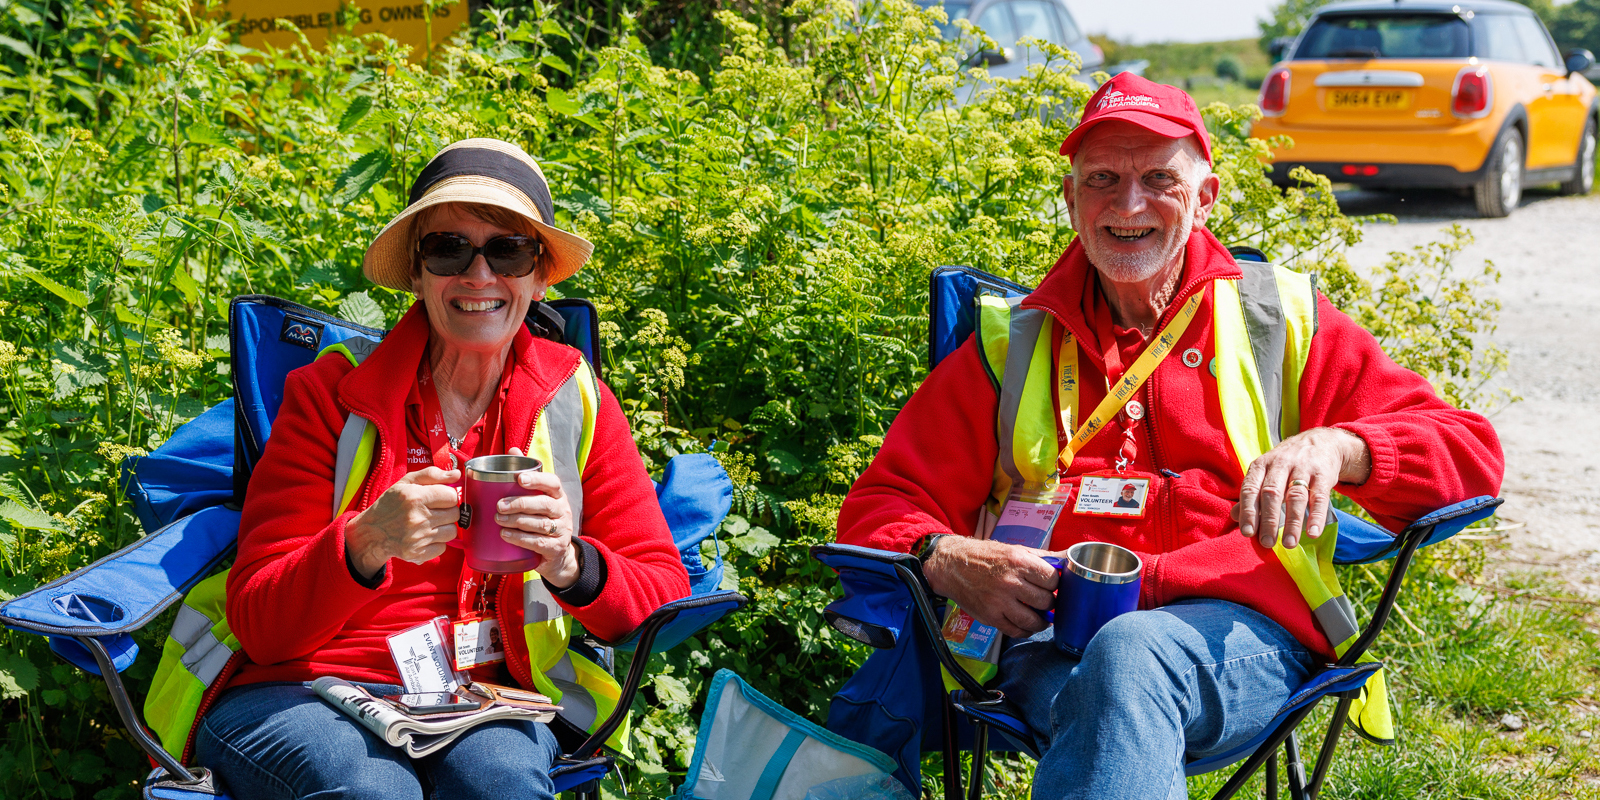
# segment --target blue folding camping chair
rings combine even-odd
[[[226,798],[226,791],[203,766],[188,769],[147,731],[119,674],[134,662],[140,651],[131,634],[180,600],[190,588],[228,562],[233,554],[245,486],[270,434],[288,372],[311,362],[322,347],[358,337],[377,343],[385,334],[275,297],[256,295],[237,297],[230,306],[230,343],[234,395],[185,425],[152,454],[123,464],[124,486],[148,535],[98,562],[0,606],[0,622],[13,629],[46,635],[55,654],[105,680],[115,707],[133,739],[157,766],[144,783],[143,797],[170,800]],[[600,781],[616,762],[601,746],[629,714],[651,653],[669,649],[748,601],[738,592],[718,590],[723,574],[720,546],[710,566],[701,558],[700,543],[714,533],[731,507],[732,482],[716,460],[706,453],[672,458],[657,488],[657,496],[691,580],[691,596],[662,606],[624,639],[609,643],[585,636],[574,649],[609,667],[615,651],[634,652],[615,712],[591,735],[558,721],[551,724],[566,751],[551,771],[557,793],[572,791],[581,800],[598,799]],[[578,347],[599,372],[597,312],[586,300],[565,299],[534,306],[526,322],[532,333]]]
[[[812,555],[838,572],[845,596],[825,608],[825,619],[840,632],[877,649],[831,701],[828,729],[892,755],[898,764],[896,775],[912,792],[921,794],[920,763],[922,752],[942,752],[946,800],[959,800],[963,795],[959,752],[970,749],[974,756],[965,778],[971,800],[981,797],[986,756],[989,751],[1025,752],[1037,759],[1045,739],[1027,727],[1000,694],[984,687],[956,662],[940,632],[944,601],[932,592],[914,555],[839,544],[813,546]],[[1369,564],[1393,558],[1395,562],[1368,625],[1341,659],[1315,674],[1288,699],[1261,733],[1235,750],[1186,764],[1186,775],[1201,775],[1245,761],[1213,798],[1229,799],[1265,764],[1265,795],[1271,800],[1278,797],[1277,749],[1283,746],[1289,795],[1294,800],[1314,800],[1322,786],[1352,701],[1381,663],[1356,663],[1378,637],[1395,604],[1408,565],[1417,549],[1448,539],[1470,524],[1490,516],[1502,500],[1485,496],[1447,506],[1416,520],[1397,535],[1340,510],[1335,564]],[[940,267],[930,278],[930,364],[935,365],[959,347],[974,331],[974,300],[981,295],[1015,297],[1032,291],[1023,286],[967,267]],[[1322,699],[1332,696],[1339,701],[1308,781],[1294,731]],[[1258,251],[1235,247],[1235,258],[1266,261]],[[940,675],[941,666],[962,688],[946,693]]]

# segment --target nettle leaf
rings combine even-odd
[[[556,87],[550,87],[547,91],[546,97],[547,105],[551,110],[566,116],[575,116],[581,113],[581,108],[578,103],[570,99],[565,91]]]
[[[663,700],[669,707],[684,708],[692,704],[693,697],[686,684],[678,678],[668,675],[659,675],[653,679],[653,685],[659,698]]]
[[[754,527],[746,534],[730,540],[731,545],[754,558],[763,558],[770,549],[779,543],[779,538],[762,527]]]
[[[0,503],[0,519],[5,519],[25,529],[52,531],[60,530],[56,520],[42,511],[27,507],[10,498]]]
[[[355,199],[366,194],[373,186],[385,177],[391,166],[391,157],[387,151],[375,150],[358,158],[337,180],[329,200],[331,204],[338,206],[347,205]]]
[[[227,136],[224,130],[207,119],[198,119],[187,128],[187,136],[190,143],[217,146],[231,146],[232,142]]]
[[[803,467],[801,460],[787,451],[776,449],[768,450],[766,455],[769,466],[772,470],[782,475],[791,476],[799,474]]]
[[[16,699],[37,688],[39,684],[39,675],[37,667],[20,654],[12,654],[0,655],[0,699]]]
[[[66,286],[37,272],[27,272],[27,277],[64,300],[80,308],[87,308],[90,299],[86,293],[73,287]]]
[[[55,388],[54,399],[58,400],[66,398],[81,389],[105,384],[107,380],[102,370],[106,367],[104,359],[97,356],[88,357],[78,350],[61,343],[56,343],[53,347],[55,361],[60,363],[54,364]]]
[[[143,315],[121,304],[116,304],[115,309],[117,319],[124,323],[141,329],[146,328],[158,329],[172,327],[167,323],[155,318]]]
[[[347,296],[339,304],[339,314],[342,318],[355,323],[369,327],[381,329],[386,328],[386,316],[381,308],[364,290]]]
[[[34,58],[35,54],[33,50],[25,43],[8,36],[0,35],[0,45],[8,48],[29,59]]]
[[[556,20],[546,18],[541,24],[540,30],[541,34],[557,36],[570,41],[570,36]]]
[[[340,92],[342,94],[347,94],[359,86],[373,79],[374,75],[373,71],[364,69],[355,71],[350,77]]]
[[[554,55],[546,55],[540,58],[540,62],[544,65],[570,76],[573,73],[571,67],[562,59]]]
[[[342,133],[347,133],[370,112],[372,104],[372,98],[368,96],[359,96],[347,107],[338,124],[338,130]]]
[[[323,260],[315,263],[300,274],[298,282],[302,284],[317,285],[328,285],[338,289],[347,288],[347,283],[338,267],[330,260]]]
[[[179,265],[173,272],[173,284],[180,292],[187,303],[192,304],[199,298],[200,290],[199,284],[183,265]]]

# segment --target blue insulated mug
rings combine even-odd
[[[1068,548],[1066,559],[1045,558],[1059,570],[1060,578],[1053,615],[1054,637],[1058,647],[1079,657],[1100,628],[1116,616],[1135,610],[1139,600],[1142,562],[1136,554],[1122,547],[1102,542],[1081,542]]]

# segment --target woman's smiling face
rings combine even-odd
[[[431,330],[436,340],[447,347],[487,353],[503,352],[511,343],[532,302],[545,297],[548,287],[539,268],[524,277],[507,277],[493,273],[482,254],[477,254],[465,272],[451,276],[437,276],[422,268],[414,269],[413,290],[427,308]],[[477,248],[496,236],[534,232],[505,228],[479,218],[457,204],[443,204],[419,219],[415,235],[416,240],[435,232],[454,233],[465,237]]]

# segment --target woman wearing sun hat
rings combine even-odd
[[[551,797],[548,771],[559,750],[550,728],[533,722],[481,725],[435,754],[412,761],[315,696],[307,683],[323,674],[341,677],[380,695],[399,693],[400,675],[386,638],[435,619],[493,618],[507,643],[504,660],[473,668],[473,678],[561,694],[562,724],[588,730],[611,709],[604,672],[565,652],[566,613],[602,639],[620,638],[658,606],[688,594],[687,578],[619,404],[573,348],[530,336],[523,318],[551,285],[575,274],[593,251],[589,241],[555,227],[550,191],[536,162],[513,144],[475,138],[447,146],[428,163],[412,186],[409,205],[382,230],[365,253],[363,272],[375,284],[413,292],[418,300],[364,361],[331,353],[289,375],[275,429],[250,482],[242,516],[236,561],[227,580],[226,618],[244,653],[212,687],[225,689],[202,710],[192,740],[197,762],[214,770],[239,799],[315,796],[421,798],[429,785],[432,797]],[[523,452],[538,429],[551,441],[588,444],[550,450],[555,463],[519,479],[535,495],[505,500],[497,517],[505,540],[542,556],[536,574],[488,575],[469,569],[455,540],[460,465],[479,455]],[[349,415],[363,418],[377,433],[370,469],[346,508],[335,514],[335,463]]]

